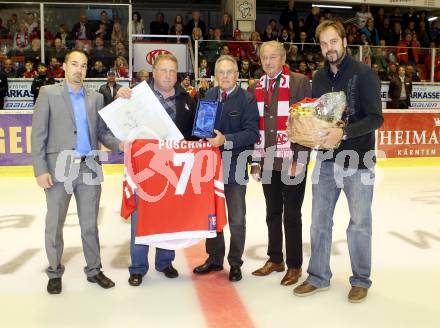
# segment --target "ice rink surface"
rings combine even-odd
[[[44,219],[46,208],[44,193],[30,177],[0,178],[0,327],[270,327],[440,327],[440,166],[421,167],[388,167],[379,169],[373,204],[373,250],[372,285],[367,300],[360,304],[349,304],[346,297],[350,287],[348,280],[351,272],[345,232],[349,219],[346,198],[342,193],[335,213],[331,264],[333,275],[330,290],[303,298],[295,297],[292,292],[294,286],[284,287],[279,284],[284,273],[274,273],[266,277],[254,277],[251,272],[266,262],[267,232],[265,221],[265,204],[261,186],[253,181],[248,185],[247,200],[247,233],[242,282],[230,283],[227,278],[229,267],[225,261],[225,271],[196,278],[192,273],[193,266],[202,263],[206,257],[203,243],[186,250],[177,251],[174,265],[181,275],[176,279],[168,279],[154,269],[154,249],[150,251],[150,270],[140,287],[128,286],[128,279],[130,224],[119,217],[122,187],[120,174],[107,175],[103,187],[99,223],[103,271],[116,282],[116,288],[105,290],[88,282],[83,272],[84,262],[75,204],[72,200],[64,230],[65,248],[63,259],[66,269],[63,279],[63,290],[61,295],[49,295],[46,291],[47,277],[44,272],[47,262],[44,247]],[[300,282],[304,280],[310,253],[311,187],[308,183],[303,209],[304,272]]]

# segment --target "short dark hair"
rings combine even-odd
[[[75,49],[70,51],[65,55],[64,62],[67,63],[69,58],[71,54],[76,52],[79,53],[83,54],[87,59],[87,61],[89,57],[87,53],[81,50],[79,50]]]

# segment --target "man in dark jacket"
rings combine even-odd
[[[388,93],[391,100],[390,105],[392,109],[408,109],[410,106],[410,98],[412,90],[412,79],[406,76],[406,70],[404,65],[398,66],[398,76],[391,80],[389,85],[389,89]]]
[[[122,86],[116,82],[116,75],[114,71],[108,71],[107,74],[107,83],[103,85],[100,86],[99,91],[104,97],[104,106],[106,106],[112,102],[116,97],[118,91]]]
[[[177,60],[172,54],[158,55],[153,64],[153,78],[149,84],[154,93],[178,128],[186,140],[195,139],[191,136],[194,121],[195,109],[196,105],[194,101],[177,82],[177,74],[178,64]],[[143,277],[148,272],[148,257],[149,245],[138,245],[134,244],[138,214],[136,210],[131,216],[131,264],[129,268],[130,276],[128,281],[131,286],[138,286],[142,283]],[[166,249],[156,248],[156,269],[164,274],[168,278],[174,278],[178,277],[178,271],[173,267],[172,262],[175,257],[175,251]],[[117,94],[118,97],[127,98],[131,98],[131,90],[127,87],[121,87]]]
[[[326,93],[344,91],[347,98],[346,123],[344,128],[335,127],[315,131],[320,137],[319,143],[322,150],[318,152],[313,176],[313,190],[311,236],[311,256],[308,269],[308,279],[293,290],[296,296],[306,296],[329,289],[331,276],[330,257],[334,208],[343,189],[347,199],[350,215],[350,221],[347,231],[347,239],[353,275],[349,279],[351,287],[347,301],[355,303],[362,302],[367,297],[368,289],[371,285],[371,253],[372,217],[371,210],[373,194],[375,157],[375,131],[383,124],[380,82],[378,76],[366,65],[357,61],[346,53],[347,41],[344,28],[338,22],[327,20],[319,25],[316,31],[316,37],[319,41],[322,53],[328,64],[314,75],[312,86],[312,97],[317,98]]]
[[[37,97],[38,99],[39,91],[42,86],[55,84],[55,81],[53,77],[47,75],[47,68],[46,64],[42,62],[38,64],[38,76],[34,78],[34,79],[31,86],[31,91],[34,97],[33,100],[34,104],[35,104]]]
[[[247,168],[252,149],[259,136],[258,129],[258,122],[259,118],[257,105],[254,96],[237,86],[238,73],[238,66],[234,57],[225,55],[217,59],[215,66],[215,78],[219,85],[209,90],[206,95],[205,100],[220,100],[215,122],[215,137],[207,139],[213,147],[220,147],[222,153],[224,180],[224,189],[228,213],[228,222],[231,235],[228,261],[230,266],[229,281],[238,281],[242,279],[241,267],[243,263],[242,258],[245,242],[246,221],[245,217],[246,211],[245,197],[248,178]],[[205,263],[194,268],[193,272],[198,275],[207,274],[213,271],[222,270],[225,253],[225,244],[223,231],[214,238],[206,239],[206,250],[209,256]]]

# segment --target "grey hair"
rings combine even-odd
[[[217,71],[217,66],[218,66],[220,62],[227,61],[233,63],[235,68],[237,72],[239,71],[238,66],[236,59],[232,56],[228,55],[222,55],[216,60],[215,67],[215,71]]]

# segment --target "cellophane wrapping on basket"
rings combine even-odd
[[[341,119],[346,107],[346,98],[345,94],[342,90],[341,92],[332,92],[322,95],[319,99],[305,98],[299,102],[292,105],[289,110],[290,114],[287,123],[287,131],[289,139],[292,143],[296,143],[311,148],[324,148],[318,141],[325,128],[338,127],[342,127],[346,124]]]

